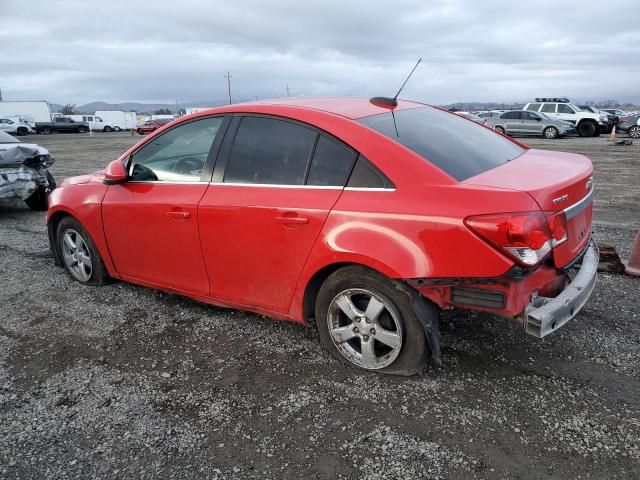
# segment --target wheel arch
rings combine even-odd
[[[62,266],[62,258],[57,245],[57,228],[61,221],[66,217],[71,217],[79,221],[79,220],[66,210],[58,210],[51,214],[47,223],[47,229],[50,246],[54,260],[55,265]]]

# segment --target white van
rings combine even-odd
[[[111,127],[115,131],[135,129],[137,126],[137,114],[134,112],[112,111],[96,111],[94,115],[100,117],[105,124]]]

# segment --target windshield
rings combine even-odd
[[[521,155],[525,150],[516,144],[491,130],[457,115],[431,107],[421,107],[384,113],[359,119],[359,122],[383,134],[410,149],[457,180],[462,181],[497,167]]]

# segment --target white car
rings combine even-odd
[[[535,102],[527,103],[522,110],[526,110],[543,113],[549,117],[569,122],[575,125],[578,134],[582,137],[593,137],[598,136],[607,131],[608,117],[604,114],[600,114],[582,110],[577,106],[573,104],[566,98],[536,98]]]
[[[21,136],[29,134],[34,132],[34,130],[30,124],[16,117],[10,118],[0,118],[0,131]]]

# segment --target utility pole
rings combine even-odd
[[[290,97],[290,89],[288,84],[286,85],[287,97]]]
[[[2,92],[0,88],[0,102],[3,101],[2,96]]]
[[[230,80],[232,77],[230,74],[230,72],[227,72],[227,74],[223,76],[227,79],[228,87],[229,104],[231,105],[232,101],[231,100],[231,93]]]

